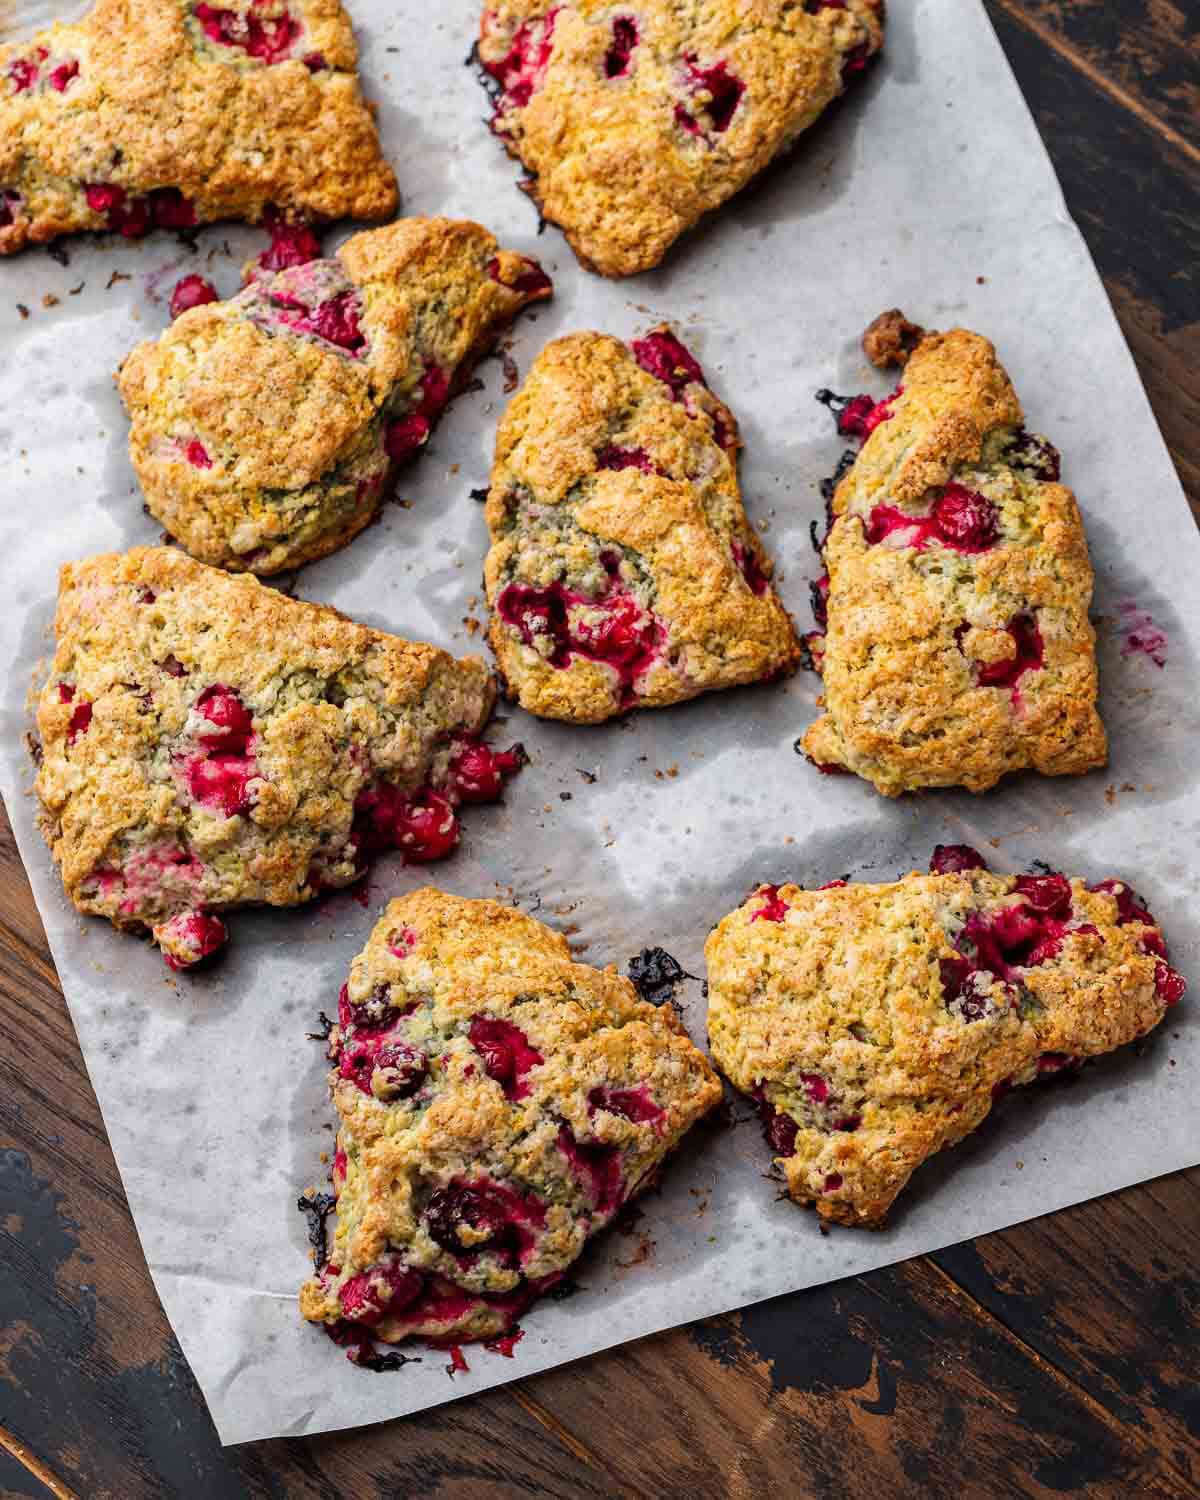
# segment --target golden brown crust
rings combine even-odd
[[[888,885],[848,885],[808,892],[794,885],[762,888],[715,929],[706,944],[710,1043],[716,1064],[739,1089],[756,1097],[792,1199],[837,1222],[877,1227],[919,1163],[978,1127],[1003,1089],[1120,1047],[1154,1029],[1183,986],[1166,964],[1160,929],[1118,881],[1093,890],[1063,877],[1001,877],[976,869],[954,874],[908,876]]]
[[[80,23],[55,26],[28,41],[0,46],[0,204],[0,255],[77,230],[121,229],[131,235],[157,221],[171,227],[229,218],[259,221],[270,206],[307,218],[383,218],[394,212],[398,201],[394,175],[381,156],[376,127],[358,88],[356,48],[347,15],[338,0],[271,0],[251,6],[240,0],[198,5],[185,0],[100,0]],[[177,203],[166,220],[147,195],[172,188],[191,205],[191,217]],[[121,190],[119,201],[109,192],[88,198],[87,187]],[[241,43],[214,42],[212,34],[242,38]]]
[[[263,576],[299,566],[337,548],[373,519],[388,493],[396,463],[419,451],[445,402],[461,386],[472,363],[527,303],[549,295],[550,283],[533,261],[498,247],[493,236],[471,221],[411,218],[349,238],[335,257],[258,277],[236,297],[185,311],[157,340],[141,344],[124,360],[117,381],[131,419],[130,454],[151,512],[198,560]]]
[[[331,1091],[341,1124],[333,1176],[339,1219],[329,1262],[300,1289],[301,1314],[344,1335],[363,1333],[392,1342],[414,1336],[461,1339],[493,1337],[511,1325],[533,1298],[553,1285],[622,1204],[644,1187],[690,1127],[720,1100],[721,1085],[668,1006],[649,1006],[617,972],[572,963],[565,939],[526,915],[494,901],[461,899],[429,887],[392,902],[353,964],[331,1041]]]
[[[879,315],[866,329],[862,341],[864,352],[872,365],[881,370],[902,367],[926,335],[926,331],[906,318],[900,309],[890,309]]]
[[[974,333],[928,334],[910,358],[899,393],[877,409],[862,452],[836,491],[824,554],[828,576],[828,632],[817,653],[826,712],[804,735],[804,750],[817,765],[853,770],[890,796],[925,787],[959,785],[982,792],[1009,771],[1031,767],[1045,774],[1080,774],[1105,763],[1106,740],[1096,708],[1097,682],[1093,631],[1087,616],[1094,581],[1081,520],[1073,493],[1058,482],[1058,456],[1047,442],[1023,432],[1021,407],[990,342]],[[949,540],[939,518],[945,505],[960,526],[975,526],[974,538]]]
[[[653,707],[791,671],[800,653],[790,618],[770,586],[770,563],[743,510],[736,475],[737,428],[732,414],[706,387],[699,367],[666,329],[659,328],[630,348],[605,334],[579,333],[555,340],[542,351],[500,424],[486,515],[493,542],[484,571],[492,617],[489,636],[507,687],[527,711],[583,723],[599,722],[632,706]]]
[[[138,549],[91,558],[62,568],[53,663],[37,707],[42,759],[36,782],[46,836],[73,904],[120,927],[161,929],[174,918],[254,902],[288,906],[359,878],[364,867],[362,796],[385,782],[398,795],[420,797],[430,786],[447,795],[455,744],[482,731],[494,701],[494,685],[483,663],[363,627],[334,612],[199,564],[171,549]]]
[[[536,177],[530,188],[545,218],[560,225],[582,264],[609,276],[628,276],[658,265],[677,236],[736,193],[816,120],[883,44],[883,0],[849,0],[817,10],[785,0],[684,0],[643,0],[632,13],[615,12],[606,0],[579,0],[557,6],[548,0],[500,0],[483,11],[478,52],[498,89],[492,128]]]

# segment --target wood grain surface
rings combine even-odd
[[[839,1497],[1176,1497],[1200,1496],[1199,1170],[1179,1174],[918,1260],[681,1329],[416,1417],[346,1434],[221,1449],[196,1386],[159,1309],[11,832],[0,822],[0,1496],[90,1500],[431,1497]],[[1198,0],[985,0],[1055,162],[1069,206],[1089,242],[1197,515],[1200,508],[1200,16]]]

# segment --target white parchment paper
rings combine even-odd
[[[0,448],[7,498],[0,521],[0,643],[9,666],[0,715],[0,779],[155,1283],[225,1442],[315,1432],[411,1413],[681,1322],[928,1251],[1200,1160],[1197,998],[1184,1002],[1143,1050],[1096,1064],[1079,1083],[1014,1095],[972,1140],[921,1170],[884,1233],[818,1232],[813,1216],[776,1201],[757,1124],[699,1128],[635,1230],[593,1246],[578,1269],[579,1294],[533,1310],[514,1358],[468,1349],[470,1372],[447,1378],[444,1352],[385,1376],[361,1371],[297,1314],[293,1295],[309,1268],[298,1191],[324,1182],[318,1156],[333,1149],[322,1048],[304,1038],[388,898],[432,878],[462,895],[507,893],[568,933],[587,962],[624,964],[645,945],[662,944],[699,975],[706,930],[760,879],[888,878],[924,863],[937,840],[977,843],[1002,870],[1040,859],[1093,879],[1121,873],[1149,898],[1183,971],[1198,975],[1196,772],[1200,541],[1100,284],[981,6],[974,0],[894,0],[884,63],[781,167],[676,248],[664,269],[623,285],[584,274],[553,228],[540,238],[516,169],[484,127],[485,97],[464,61],[477,22],[475,0],[352,0],[366,80],[410,212],[475,216],[512,246],[539,255],[555,277],[556,300],[519,323],[512,352],[523,374],[547,338],[585,327],[626,335],[672,319],[743,426],[743,493],[779,567],[783,598],[807,629],[808,526],[841,447],[812,391],[885,388],[864,365],[857,337],[876,312],[896,304],[925,325],[973,327],[995,338],[1035,428],[1053,437],[1083,506],[1096,566],[1104,715],[1113,740],[1110,768],[1080,781],[1016,778],[982,799],[952,793],[888,803],[853,778],[821,778],[791,748],[815,712],[816,678],[719,695],[596,730],[539,724],[514,711],[508,729],[534,756],[500,808],[468,809],[464,847],[434,872],[376,865],[365,910],[348,893],[302,912],[234,913],[229,957],[211,975],[172,979],[154,952],[72,912],[34,825],[23,736],[29,680],[46,652],[60,562],[159,538],[137,492],[111,373],[132,344],[166,325],[165,297],[178,274],[206,269],[227,296],[261,233],[208,228],[193,253],[170,237],[69,243],[69,266],[34,251],[0,266]],[[468,490],[485,483],[503,384],[498,363],[481,367],[487,389],[458,399],[383,520],[340,554],[301,573],[296,590],[374,625],[461,651],[479,648],[462,623],[477,607],[486,528]],[[1127,647],[1132,612],[1148,613],[1167,638],[1165,667]],[[694,1039],[705,1041],[700,984],[682,991]]]

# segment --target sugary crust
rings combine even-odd
[[[384,780],[404,793],[443,782],[454,736],[474,736],[484,727],[495,698],[485,664],[360,626],[330,609],[295,601],[254,581],[207,568],[170,549],[138,549],[91,558],[62,568],[56,623],[56,653],[36,711],[42,758],[36,782],[46,836],[74,906],[128,928],[157,928],[181,913],[259,902],[287,907],[358,878],[363,868],[352,833],[356,799],[365,787]],[[242,780],[248,805],[230,815],[200,762],[235,738],[204,717],[197,700],[215,689],[237,698],[254,720],[248,748],[215,764]]]
[[[390,434],[396,423],[421,423],[408,440],[407,451],[417,452],[446,399],[460,388],[472,363],[526,304],[550,293],[545,277],[535,289],[516,288],[538,268],[522,256],[499,249],[493,236],[472,221],[412,218],[351,237],[332,260],[317,261],[258,278],[230,301],[206,304],[183,313],[158,339],[135,347],[118,372],[118,384],[131,420],[130,454],[151,511],[194,557],[211,564],[268,576],[334,551],[373,519],[388,493],[398,451]],[[297,325],[326,316],[344,347]]]
[[[628,276],[657,266],[677,237],[744,186],[818,118],[883,42],[883,0],[850,0],[817,11],[785,0],[760,0],[749,6],[734,0],[645,0],[629,13],[636,41],[620,74],[613,76],[614,10],[605,0],[580,0],[561,6],[543,0],[502,0],[482,13],[479,59],[503,83],[515,45],[527,63],[499,92],[493,128],[536,178],[528,187],[545,218],[560,226],[581,262],[606,276]],[[729,94],[706,111],[716,92],[741,88],[730,115]]]
[[[1155,987],[1162,933],[1151,923],[1120,921],[1115,896],[1072,880],[1059,951],[1001,976],[980,974],[967,1011],[953,996],[942,962],[961,963],[966,922],[995,922],[997,914],[1023,907],[1016,878],[975,871],[934,876],[914,873],[897,882],[806,891],[792,884],[759,891],[715,928],[706,945],[710,1042],[715,1062],[737,1088],[762,1098],[767,1116],[775,1109],[796,1125],[794,1154],[778,1157],[794,1201],[814,1204],[822,1217],[848,1224],[878,1226],[920,1162],[977,1128],[1004,1087],[1124,1045],[1156,1027],[1166,1008]]]
[[[1019,457],[1023,444],[1047,445],[1022,433],[1022,409],[989,341],[962,329],[926,336],[907,363],[900,394],[886,403],[892,415],[875,427],[833,498],[833,526],[823,551],[828,575],[828,631],[820,655],[826,713],[804,735],[804,750],[817,765],[850,769],[888,796],[927,787],[958,785],[983,792],[1008,772],[1030,767],[1048,775],[1081,774],[1105,763],[1107,741],[1098,715],[1094,632],[1087,617],[1094,581],[1079,511],[1072,491],[1042,477]],[[998,520],[995,543],[980,551],[906,544],[903,530],[875,545],[866,538],[877,507],[890,507],[916,520],[929,514],[937,492],[953,483],[983,498]],[[979,665],[1014,660],[1020,644],[1008,626],[1027,620],[1040,637],[1041,661],[1002,686],[979,682]]]
[[[302,1286],[299,1301],[304,1318],[344,1327],[343,1319],[389,1342],[413,1335],[450,1339],[491,1337],[503,1331],[538,1292],[550,1288],[617,1209],[649,1181],[692,1124],[718,1102],[722,1089],[706,1059],[688,1040],[670,1006],[649,1006],[612,967],[602,971],[572,962],[566,940],[525,914],[492,901],[461,899],[427,887],[392,902],[352,966],[331,1048],[336,1065],[329,1081],[340,1124],[334,1179],[339,1217],[328,1266]],[[348,1075],[347,1055],[357,1046],[378,1046],[379,1035],[408,1047],[421,1085],[401,1098],[387,1098],[378,1071],[365,1070],[363,1087]],[[435,1207],[466,1184],[524,1213],[519,1255],[504,1231],[491,1235],[462,1212],[438,1219]],[[510,1071],[481,1037],[480,1019],[493,1035],[515,1032],[532,1052]],[[563,1140],[575,1142],[596,1166],[594,1178],[564,1151]],[[352,1008],[374,1004],[375,1031],[354,1020]],[[391,1293],[381,1262],[409,1288],[403,1300]],[[364,1304],[362,1288],[374,1278],[378,1289]]]
[[[771,565],[743,510],[736,474],[737,428],[731,412],[697,379],[673,387],[645,370],[624,343],[602,334],[579,333],[552,341],[541,353],[500,424],[486,515],[493,542],[484,570],[492,616],[489,636],[502,675],[520,705],[537,715],[583,723],[599,722],[631,706],[654,707],[791,671],[800,653],[790,618],[769,584]],[[534,591],[566,590],[572,613],[595,636],[615,604],[627,610],[642,651],[554,650],[551,636],[528,629],[507,603],[520,585]],[[660,328],[648,340],[671,338]]]
[[[192,204],[196,222],[233,218],[257,222],[271,204],[298,217],[383,219],[395,211],[398,199],[394,175],[381,156],[376,127],[358,87],[356,48],[347,15],[338,0],[272,0],[251,7],[234,0],[201,10],[244,26],[247,14],[266,25],[296,28],[284,59],[270,65],[241,46],[212,41],[187,0],[100,0],[79,24],[57,25],[27,41],[0,46],[0,190],[18,198],[0,218],[0,255],[70,232],[110,228],[108,215],[89,206],[84,188],[99,184],[118,186],[131,198],[174,187]],[[61,88],[53,81],[57,68],[79,69]]]

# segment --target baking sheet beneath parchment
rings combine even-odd
[[[1079,1083],[1014,1096],[972,1140],[921,1170],[884,1233],[818,1232],[814,1217],[775,1201],[756,1124],[697,1129],[629,1239],[613,1234],[584,1257],[574,1298],[535,1309],[514,1359],[470,1349],[470,1371],[448,1380],[444,1352],[380,1377],[357,1369],[297,1315],[293,1294],[308,1269],[304,1224],[293,1203],[332,1145],[321,1048],[304,1038],[387,899],[430,878],[463,895],[505,892],[570,934],[583,958],[602,965],[660,943],[698,974],[706,930],[759,880],[888,877],[923,864],[938,839],[990,847],[995,868],[1022,869],[1037,857],[1090,878],[1125,873],[1152,902],[1184,971],[1197,974],[1197,578],[1200,542],[1100,285],[982,9],[974,0],[894,0],[885,62],[789,162],[676,249],[665,270],[618,285],[583,274],[553,229],[540,238],[513,165],[481,124],[486,100],[464,61],[477,16],[470,0],[437,7],[359,0],[353,6],[367,82],[410,211],[474,215],[555,273],[556,302],[519,323],[513,353],[523,374],[549,336],[588,326],[626,335],[672,318],[743,425],[743,491],[779,567],[784,599],[807,628],[808,522],[820,513],[817,485],[842,448],[812,391],[885,388],[864,366],[856,337],[874,313],[895,304],[931,327],[963,323],[995,338],[1036,428],[1054,437],[1084,508],[1096,565],[1104,714],[1113,739],[1111,767],[1080,782],[1016,778],[981,800],[954,793],[887,803],[857,780],[820,778],[791,748],[814,713],[816,678],[720,695],[597,730],[541,725],[514,711],[503,734],[522,738],[534,757],[499,809],[468,809],[463,849],[433,872],[377,865],[365,911],[347,894],[305,911],[234,914],[229,957],[211,975],[172,979],[154,952],[70,911],[33,825],[23,749],[26,686],[47,645],[57,564],[95,551],[157,540],[125,456],[126,425],[109,376],[131,343],[165,326],[164,294],[178,275],[208,263],[225,295],[260,234],[209,228],[194,254],[167,237],[71,244],[69,267],[33,252],[0,267],[0,449],[8,494],[0,534],[4,563],[2,785],[152,1273],[225,1442],[362,1424],[428,1407],[669,1326],[927,1251],[1200,1160],[1196,1001],[1185,1002],[1142,1050],[1096,1064]],[[297,592],[379,626],[465,651],[486,537],[469,490],[485,482],[503,377],[489,361],[483,390],[458,400],[381,524],[299,578]],[[1166,666],[1122,652],[1121,604],[1149,612],[1169,639]],[[692,1036],[705,1039],[700,985],[684,989]]]

